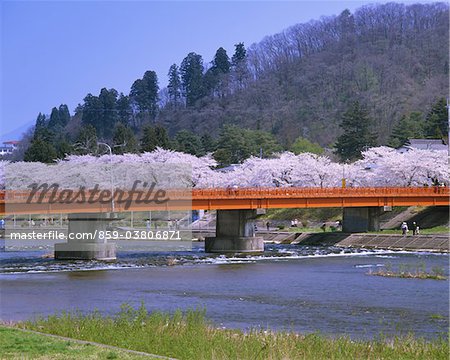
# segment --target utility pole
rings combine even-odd
[[[106,147],[107,147],[108,150],[110,155],[110,171],[111,199],[111,211],[113,212],[115,211],[114,194],[113,172],[113,165],[112,150],[111,146],[106,143],[100,142],[98,142],[98,145],[102,145]]]
[[[113,179],[113,159],[112,155],[113,155],[112,151],[112,147],[108,144],[103,142],[97,142],[97,146],[101,145],[106,146],[108,150],[110,155],[110,172],[111,192],[111,211],[115,213],[115,204],[114,199],[115,195],[115,191]],[[113,145],[114,148],[119,147],[125,146],[127,144],[123,144],[117,145]]]
[[[448,149],[448,154],[450,157],[450,98],[447,98],[447,102],[448,118],[448,137],[447,141]]]

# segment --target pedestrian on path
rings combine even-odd
[[[418,235],[419,233],[419,227],[417,223],[415,222],[413,222],[412,225],[413,235]]]
[[[402,234],[403,235],[407,235],[408,229],[407,223],[405,222],[403,222],[401,226]]]

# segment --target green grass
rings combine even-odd
[[[261,216],[260,219],[275,220],[289,220],[298,219],[300,223],[303,221],[316,221],[320,222],[327,221],[335,221],[342,218],[342,208],[316,208],[312,209],[296,208],[286,209],[268,209],[265,215]]]
[[[50,359],[106,359],[121,359],[128,360],[147,359],[150,357],[131,354],[119,350],[104,348],[89,344],[79,344],[75,342],[52,338],[48,336],[25,332],[15,329],[0,326],[0,359],[39,359],[43,360]]]
[[[278,229],[275,231],[286,232],[305,233],[312,233],[323,232],[323,230],[318,227],[284,227],[286,228]],[[327,232],[331,232],[330,231],[328,227]]]
[[[286,227],[278,231],[305,233],[312,233],[323,232],[320,227],[304,227],[301,226],[297,227]],[[449,227],[445,226],[436,226],[436,227],[425,229],[420,229],[420,235],[431,235],[446,234],[448,235],[450,231]],[[367,232],[369,234],[387,234],[385,235],[394,234],[401,235],[401,230],[391,229],[386,230]],[[328,225],[325,232],[332,232]],[[407,236],[412,236],[412,231],[409,231]]]
[[[446,317],[440,314],[431,314],[430,317],[431,319],[436,320],[444,320],[445,318]]]
[[[436,227],[424,229],[420,229],[420,234],[424,235],[429,234],[449,234],[450,230],[448,226],[436,226]],[[385,230],[378,232],[373,232],[371,233],[392,234],[401,234],[401,230],[399,229],[388,229],[390,230]],[[408,231],[408,236],[412,236],[412,230]]]
[[[319,334],[300,335],[292,332],[277,332],[257,330],[246,332],[236,330],[217,328],[206,320],[204,311],[191,310],[184,313],[178,311],[171,315],[158,312],[148,313],[142,305],[138,310],[123,304],[121,313],[111,317],[103,317],[97,312],[87,315],[76,313],[67,313],[17,325],[27,328],[78,339],[88,340],[135,350],[184,359],[346,359],[448,359],[449,346],[448,339],[439,339],[428,341],[410,336],[390,338],[378,338],[371,341],[358,341],[343,337],[337,338],[329,338]]]
[[[427,270],[425,263],[421,262],[417,264],[399,264],[397,269],[393,269],[392,264],[388,263],[382,268],[375,271],[369,271],[369,275],[388,277],[406,278],[421,279],[446,280],[445,271],[443,268],[435,266],[431,270]]]

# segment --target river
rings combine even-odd
[[[0,315],[3,321],[23,320],[67,310],[90,311],[96,309],[105,314],[113,314],[119,310],[122,303],[138,306],[143,301],[149,310],[173,311],[177,309],[204,308],[209,318],[219,327],[248,329],[253,328],[289,330],[305,333],[318,331],[328,335],[347,335],[353,338],[372,338],[381,334],[398,335],[410,332],[425,338],[433,338],[447,333],[449,325],[449,281],[379,277],[368,274],[384,266],[417,268],[424,265],[428,270],[438,266],[448,275],[449,254],[442,254],[346,249],[331,247],[308,247],[296,245],[266,245],[266,252],[260,256],[212,256],[203,252],[203,243],[194,243],[193,251],[168,253],[119,252],[117,261],[110,263],[95,261],[58,261],[42,256],[49,252],[48,248],[0,252]]]

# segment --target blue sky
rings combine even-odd
[[[264,36],[276,33],[292,25],[328,15],[338,14],[346,8],[353,10],[372,1],[276,1],[210,1],[204,2],[182,1],[138,1],[134,2],[104,1],[48,1],[2,1],[1,6],[1,123],[0,132],[2,139],[15,129],[34,121],[38,113],[50,113],[52,107],[65,103],[72,112],[88,92],[97,95],[102,87],[113,88],[128,95],[131,84],[147,70],[157,71],[161,88],[166,85],[168,70],[171,64],[180,62],[191,51],[201,54],[204,60],[209,63],[218,47],[223,46],[231,57],[235,44],[242,41],[247,46],[260,41]]]

